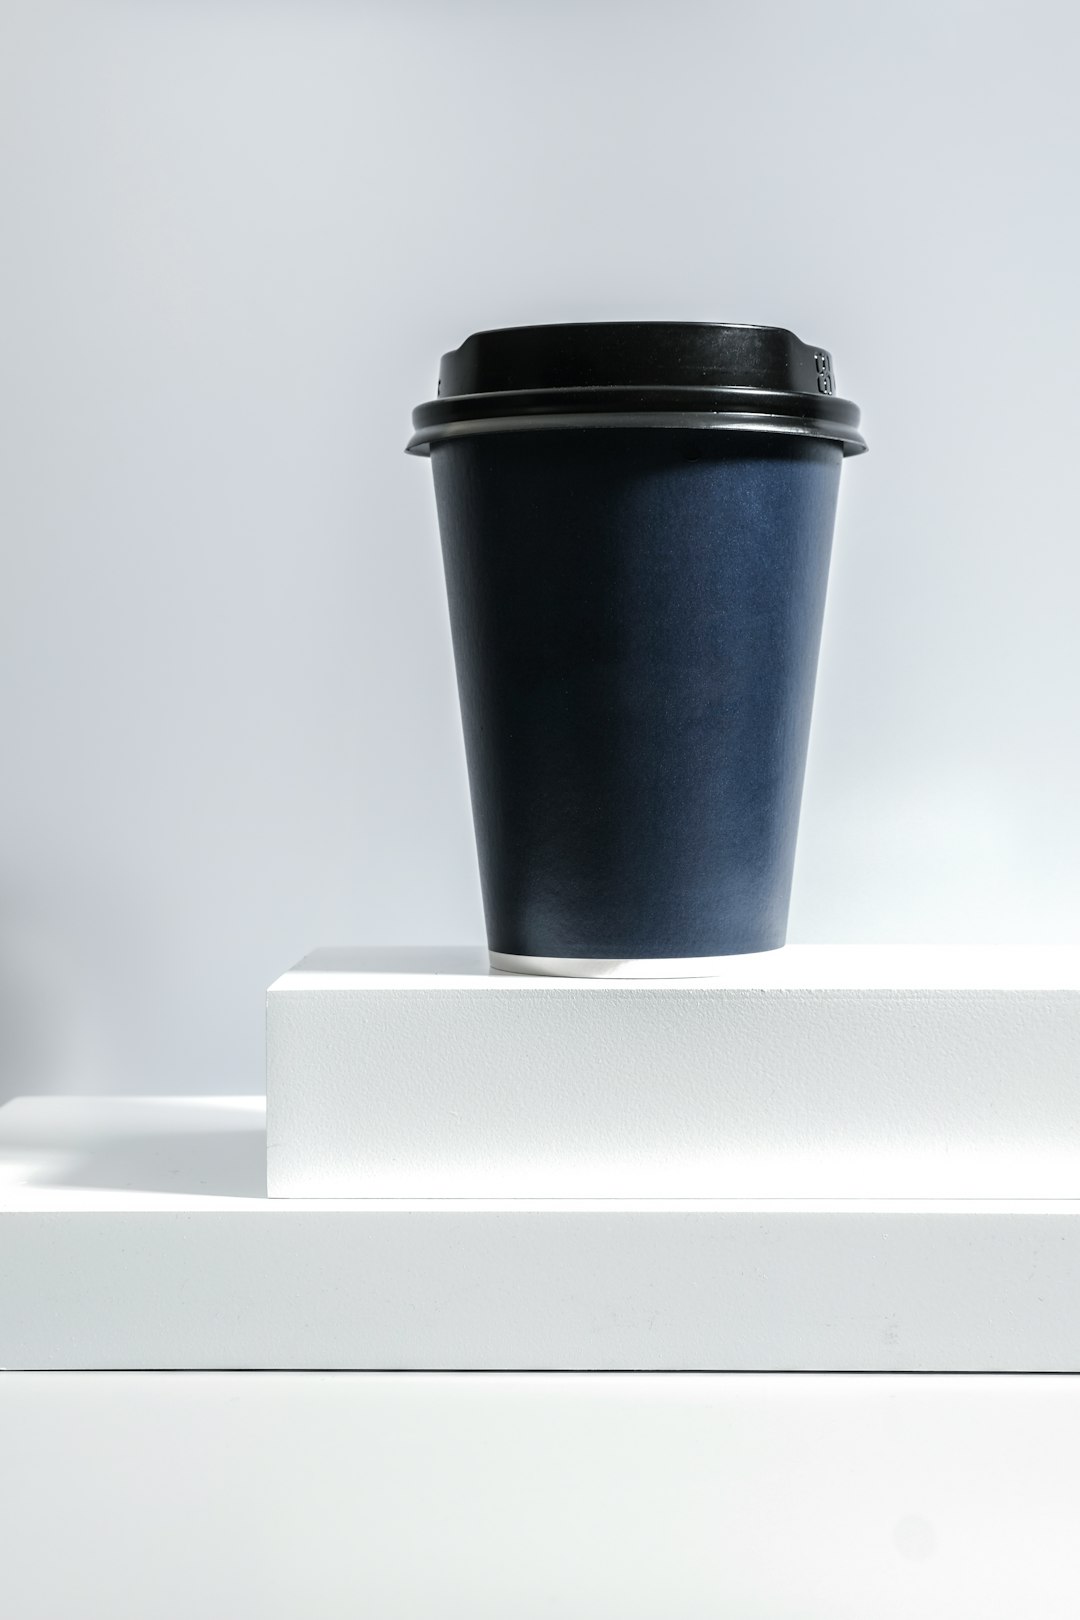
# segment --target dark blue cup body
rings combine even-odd
[[[758,431],[598,426],[452,436],[431,447],[489,943],[500,956],[635,961],[708,957],[772,949],[784,940],[842,449],[829,439]]]

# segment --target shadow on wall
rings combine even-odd
[[[108,1093],[118,1090],[119,1063],[108,1036],[107,991],[100,972],[110,942],[101,933],[117,921],[93,896],[49,893],[45,884],[17,891],[10,885],[0,891],[0,1103],[18,1095]]]

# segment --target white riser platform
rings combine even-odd
[[[1080,1371],[1080,1204],[1066,1201],[528,1202],[273,1200],[259,1195],[264,1138],[261,1099],[51,1099],[17,1101],[0,1111],[0,1365],[12,1368],[302,1368],[894,1370]]]
[[[491,973],[479,950],[318,952],[271,986],[267,1006],[268,1186],[273,1196],[399,1198],[840,1199],[1069,1198],[1080,1194],[1080,950],[809,946],[731,960],[722,978],[655,983],[531,978]]]
[[[1080,1484],[1080,1380],[1027,1378],[483,1375],[8,1375],[0,1379],[0,1521],[4,1615],[12,1620],[352,1619],[390,1615],[396,1620],[582,1617],[597,1620],[1075,1620]]]

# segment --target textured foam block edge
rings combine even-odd
[[[492,972],[482,950],[316,952],[270,987],[267,1014],[268,1184],[272,1196],[402,1198],[1070,1198],[1080,1186],[1080,954],[1071,948],[797,947],[729,960],[720,976],[658,982],[537,978]]]

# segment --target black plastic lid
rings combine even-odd
[[[563,427],[632,426],[725,428],[821,437],[839,443],[846,455],[865,451],[858,406],[837,397],[830,353],[806,344],[784,328],[734,324],[678,322],[615,322],[517,327],[475,333],[441,359],[438,397],[413,411],[414,433],[407,450],[426,454],[433,442],[469,434]]]

